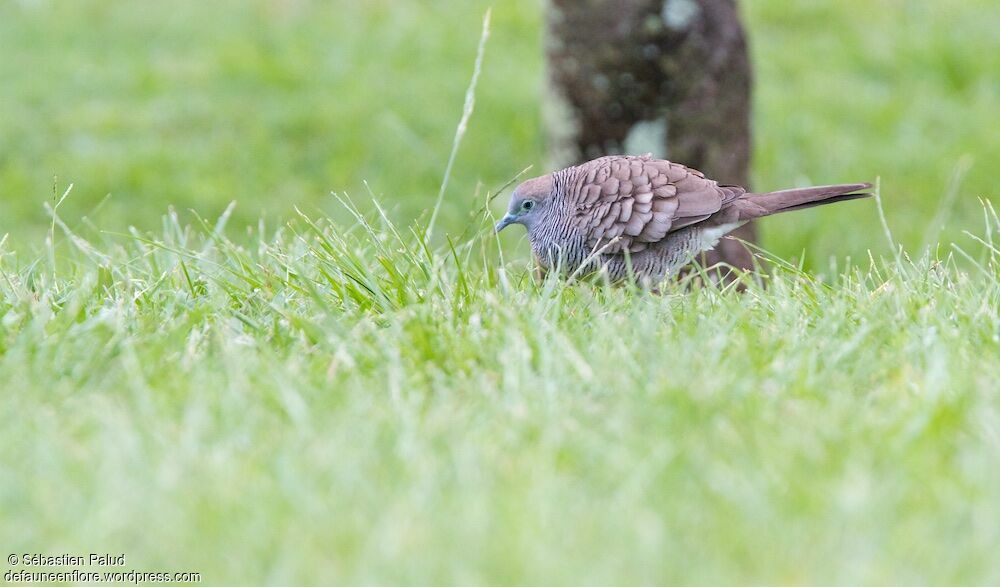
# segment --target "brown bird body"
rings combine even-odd
[[[691,261],[700,252],[711,249],[726,234],[752,219],[780,212],[869,196],[858,191],[870,188],[870,184],[860,183],[800,188],[757,194],[747,192],[743,187],[721,185],[695,170],[680,164],[644,156],[607,156],[526,181],[514,189],[507,214],[496,226],[497,232],[513,222],[525,225],[534,254],[544,270],[559,270],[563,275],[576,277],[601,271],[614,283],[633,277],[647,286],[654,286]]]

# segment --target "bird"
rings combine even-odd
[[[552,271],[571,279],[600,274],[613,284],[631,281],[653,289],[693,260],[698,254],[714,247],[722,237],[749,221],[769,215],[870,196],[871,183],[850,183],[753,193],[737,185],[723,185],[695,169],[649,155],[609,155],[522,182],[512,192],[506,213],[493,229],[496,234],[511,224],[523,224],[542,275]]]

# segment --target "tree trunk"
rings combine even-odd
[[[546,52],[548,63],[548,90],[545,115],[553,167],[562,167],[608,154],[651,154],[696,168],[723,184],[748,185],[750,145],[751,71],[744,32],[734,0],[549,0],[547,10]],[[743,269],[752,267],[752,254],[736,240],[724,239],[704,260],[706,267],[721,262]],[[747,241],[755,240],[755,228],[748,224],[732,234]]]

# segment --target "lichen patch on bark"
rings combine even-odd
[[[667,119],[662,117],[657,119],[640,121],[631,127],[624,141],[624,150],[626,154],[639,155],[650,153],[657,159],[668,159],[668,152]]]
[[[561,90],[550,83],[546,85],[546,96],[542,109],[544,123],[549,144],[548,153],[550,167],[557,168],[571,165],[580,159],[580,151],[576,140],[580,133],[579,120],[572,105]]]
[[[666,26],[670,29],[676,31],[680,31],[686,29],[694,20],[698,15],[701,9],[694,0],[664,0],[663,6],[661,10],[661,17]]]

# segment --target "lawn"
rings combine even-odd
[[[744,2],[756,70],[755,187],[879,179],[885,228],[875,201],[855,202],[769,219],[763,225],[767,274],[745,280],[747,291],[676,283],[655,297],[627,289],[531,280],[523,237],[488,235],[488,219],[475,213],[487,195],[529,164],[545,169],[538,100],[541,93],[540,6],[526,0],[494,5],[492,30],[471,121],[432,241],[419,238],[441,183],[471,71],[486,2],[293,1],[132,3],[92,0],[72,3],[18,1],[0,4],[0,312],[0,540],[5,554],[125,553],[124,571],[199,571],[205,584],[884,585],[996,585],[1000,578],[1000,219],[987,201],[1000,202],[994,175],[1000,167],[1000,10],[986,0],[930,2]]]

